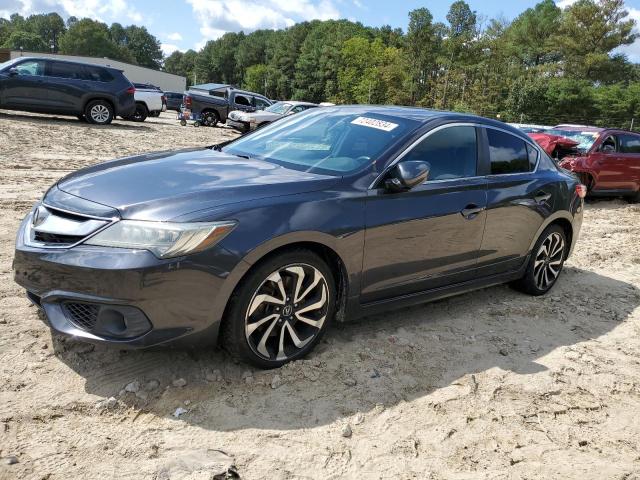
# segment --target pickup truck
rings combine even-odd
[[[158,116],[162,111],[166,110],[166,106],[163,100],[164,93],[157,87],[151,85],[134,83],[135,90],[134,99],[135,97],[136,108],[135,112],[130,116],[124,119],[139,122],[144,122],[148,116]]]
[[[219,123],[226,123],[230,111],[251,111],[262,110],[270,106],[273,102],[260,94],[239,90],[229,85],[219,84],[194,85],[185,93],[180,118],[184,125],[187,120],[193,120],[198,124],[215,127]]]

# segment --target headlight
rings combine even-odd
[[[83,243],[90,245],[149,250],[159,258],[171,258],[201,251],[214,245],[223,239],[236,226],[236,222],[192,223],[178,223],[123,220],[117,222]]]

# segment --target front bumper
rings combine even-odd
[[[52,249],[27,246],[24,241],[24,230],[30,214],[21,225],[17,238],[13,265],[15,281],[27,290],[28,297],[44,312],[49,326],[55,331],[94,343],[109,343],[133,347],[147,347],[177,340],[187,343],[215,342],[224,303],[219,304],[218,293],[232,270],[238,263],[237,257],[221,247],[215,247],[195,255],[164,260],[159,259],[148,251],[81,245],[66,249]],[[92,320],[86,322],[76,314],[78,310],[90,310]]]
[[[226,125],[242,132],[248,132],[250,129],[250,123],[246,122],[239,121],[228,119],[227,118]]]

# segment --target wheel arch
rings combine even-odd
[[[541,225],[533,239],[529,248],[529,252],[532,250],[543,232],[551,225],[559,225],[564,231],[569,247],[567,250],[565,259],[569,256],[573,242],[574,237],[573,220],[569,212],[563,211],[559,211],[551,216]]]
[[[316,253],[326,262],[333,274],[336,285],[337,294],[336,303],[336,320],[340,322],[344,321],[349,289],[349,274],[346,263],[333,244],[329,240],[334,238],[329,235],[313,232],[318,234],[312,238],[303,238],[296,234],[289,235],[275,239],[251,251],[229,275],[227,285],[224,292],[219,292],[216,311],[217,318],[213,319],[219,322],[218,331],[225,320],[229,306],[234,295],[251,273],[264,262],[275,256],[292,250],[303,249]]]

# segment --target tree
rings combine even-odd
[[[439,50],[441,46],[441,38],[437,32],[436,27],[433,23],[433,17],[429,10],[425,8],[421,8],[409,12],[409,24],[406,43],[407,53],[411,74],[411,102],[412,104],[426,96],[430,88],[429,82],[433,79],[436,74],[436,61]]]
[[[597,72],[613,67],[609,54],[618,47],[632,44],[639,35],[632,32],[636,22],[628,18],[628,12],[624,7],[624,0],[580,0],[565,9],[563,13],[559,40],[566,64],[566,72],[570,75],[595,81],[599,80]]]
[[[472,11],[468,4],[462,0],[458,0],[452,4],[446,18],[450,26],[450,35],[453,37],[461,37],[465,40],[470,40],[475,36],[477,23],[477,16],[475,11]]]
[[[56,13],[50,13],[46,14],[42,14],[32,15],[27,18],[25,22],[25,28],[30,32],[40,37],[46,46],[45,48],[47,51],[52,50],[57,53],[59,47],[59,43],[62,36],[66,31],[66,27],[63,19]]]
[[[47,47],[41,37],[33,33],[20,30],[12,32],[2,46],[3,48],[18,49],[23,49],[26,51],[32,51],[39,52],[46,51]]]
[[[525,66],[537,66],[543,63],[557,61],[560,57],[558,33],[561,26],[561,9],[557,7],[553,0],[543,0],[534,7],[528,9],[516,18],[505,32],[510,54],[519,59]]]
[[[142,66],[155,69],[159,69],[162,63],[163,57],[160,43],[157,38],[149,33],[145,27],[140,27],[133,25],[124,28],[124,38],[117,41],[112,37],[115,43],[128,50],[136,63]],[[117,31],[113,33],[122,34]]]
[[[128,50],[117,45],[112,41],[109,34],[109,30],[106,24],[86,18],[76,22],[69,28],[60,41],[60,49],[61,53],[68,54],[101,57],[105,57],[128,62],[132,62],[133,58]]]

